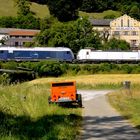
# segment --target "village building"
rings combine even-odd
[[[29,42],[33,42],[35,37],[40,31],[41,30],[36,30],[24,29],[8,28],[0,28],[0,40],[5,39],[5,41],[4,45],[7,46],[13,46],[22,47],[26,44],[25,43]],[[2,44],[2,43],[0,44],[1,46]]]
[[[94,31],[95,30],[98,30],[102,36],[104,36],[103,35],[107,37],[107,39],[114,38],[112,37],[119,39],[124,40],[130,44],[132,50],[133,49],[138,49],[140,46],[140,21],[137,20],[125,14],[125,15],[122,16],[115,19],[110,19],[112,20],[106,19],[96,19],[90,20],[93,26]]]
[[[110,22],[110,36],[113,37],[127,41],[129,43],[130,43],[131,48],[134,49],[138,49],[138,48],[140,44],[140,22],[135,19],[130,17],[131,16],[125,15],[124,15],[116,19],[114,19],[114,20]]]

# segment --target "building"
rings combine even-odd
[[[0,41],[5,40],[7,40],[9,37],[9,32],[13,30],[14,29],[8,28],[0,28]],[[2,45],[1,41],[0,44],[1,45]]]
[[[41,31],[39,30],[22,29],[8,28],[0,28],[0,33],[1,37],[0,40],[5,37],[6,37],[5,45],[8,46],[20,46],[20,47],[24,46],[25,43],[29,42],[33,42],[33,40],[36,34],[37,34]]]
[[[93,29],[98,30],[102,36],[106,36],[106,39],[115,37],[115,38],[127,41],[127,42],[131,44],[130,45],[132,49],[138,49],[138,48],[140,45],[140,22],[133,18],[132,18],[126,14],[118,18],[110,20],[108,19],[95,19],[91,20],[90,18],[90,20],[93,26]]]
[[[133,48],[131,49],[137,49],[139,47],[140,43],[140,22],[135,19],[134,19],[127,15],[124,15],[116,19],[114,19],[114,20],[110,22],[110,36],[113,37],[120,39],[125,40],[129,43],[131,44],[129,45]]]
[[[98,30],[100,32],[101,30],[101,32],[106,29],[109,29],[110,31],[110,22],[113,20],[111,19],[90,19],[91,24],[93,25],[93,29],[96,30]]]

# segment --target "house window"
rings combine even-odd
[[[131,40],[131,46],[135,47],[136,46],[137,40]]]
[[[15,37],[16,36],[11,36],[9,37],[14,39]]]
[[[128,31],[124,31],[123,34],[124,35],[129,35],[129,32]]]
[[[132,30],[131,35],[136,36],[134,35],[138,35],[138,32],[137,31],[133,31]]]
[[[120,32],[118,31],[114,31],[113,34],[116,35],[120,35]]]
[[[18,46],[20,44],[17,42],[15,42],[15,46]]]
[[[121,19],[121,27],[123,27],[123,19]]]
[[[22,38],[26,38],[26,36],[22,36]]]
[[[128,18],[128,27],[130,27],[130,20]]]

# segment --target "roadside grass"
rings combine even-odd
[[[122,114],[126,119],[130,120],[131,123],[132,121],[133,126],[139,129],[140,131],[140,108],[139,110],[140,106],[140,83],[139,86],[135,87],[137,86],[131,88],[130,90],[126,90],[122,89],[118,91],[107,95],[110,102],[112,106]]]
[[[81,113],[81,109],[79,108],[63,108],[54,104],[55,105],[49,105],[48,102],[49,90],[48,85],[44,84],[29,84],[27,83],[29,82],[21,84],[8,86],[0,86],[0,139],[3,140],[26,140],[37,139],[41,140],[60,139],[58,140],[66,139],[71,140],[76,139],[76,137],[79,133],[79,131],[78,131],[81,126],[81,120],[82,122]]]

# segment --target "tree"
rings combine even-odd
[[[14,0],[15,2],[15,4],[18,8],[18,16],[25,16],[29,14],[31,14],[30,8],[31,2],[28,0]]]
[[[7,36],[3,36],[0,41],[0,44],[5,45],[5,42],[10,38]]]
[[[104,46],[104,49],[107,50],[129,50],[130,48],[130,44],[128,43],[124,40],[119,40],[115,38],[110,39]]]
[[[82,0],[48,0],[47,3],[48,6],[50,11],[50,14],[54,16],[55,17],[57,17],[59,21],[67,21],[74,20],[78,18],[78,7],[79,9],[81,2],[82,4]]]
[[[132,17],[137,18],[135,19],[140,19],[140,7],[139,9],[138,5],[135,5],[131,7],[129,15]]]
[[[99,33],[95,31],[92,30],[92,26],[90,22],[85,18],[81,19],[79,19],[75,21],[67,22],[69,23],[64,23],[58,22],[51,26],[50,28],[43,31],[38,35],[37,40],[41,45],[54,46],[65,46],[71,48],[74,53],[77,53],[79,49],[87,47],[91,47],[96,49],[100,49],[102,46],[101,42],[101,38],[99,37]]]

